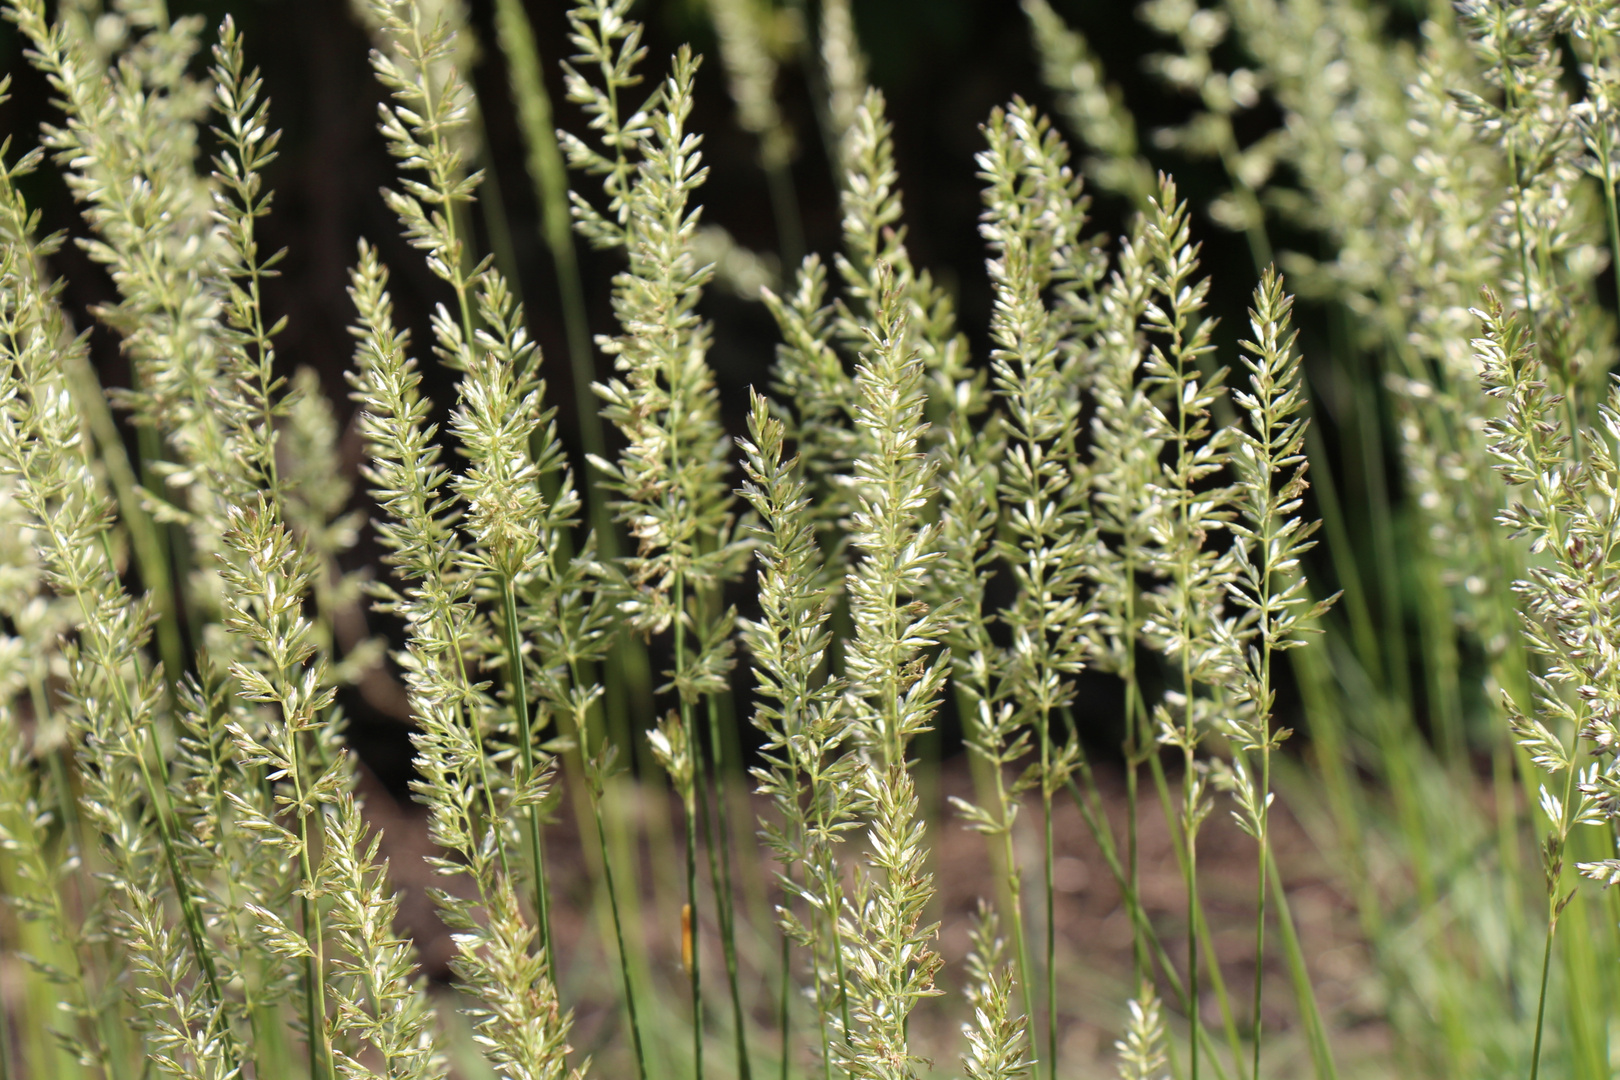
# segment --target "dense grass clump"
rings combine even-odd
[[[1226,189],[1195,207],[1146,155],[1133,115],[1085,39],[1047,0],[1022,2],[1056,120],[1020,96],[986,116],[977,160],[992,310],[976,357],[946,286],[912,258],[886,97],[869,83],[850,1],[710,0],[719,72],[687,48],[650,58],[629,0],[574,2],[561,131],[523,4],[497,0],[493,13],[566,328],[579,445],[566,439],[511,267],[479,250],[483,135],[469,70],[478,46],[460,0],[364,0],[382,136],[398,167],[381,198],[442,299],[430,313],[397,312],[382,250],[362,240],[349,274],[357,486],[343,475],[338,412],[308,372],[285,372],[263,286],[281,260],[258,247],[279,136],[237,25],[171,17],[162,0],[4,2],[57,109],[35,144],[0,152],[0,1077],[348,1078],[813,1075],[892,1080],[958,1068],[969,1077],[1609,1076],[1620,949],[1620,741],[1616,548],[1620,540],[1620,399],[1613,387],[1620,251],[1620,16],[1605,2],[1434,3],[1405,38],[1362,0],[1148,0],[1138,14],[1167,47],[1148,68],[1193,105],[1152,146],[1217,163]],[[702,79],[723,81],[757,150],[782,256],[760,257],[701,220],[708,161],[691,116]],[[1068,828],[1083,829],[1130,960],[1106,973],[1112,1052],[1077,1048],[1074,958],[1060,942]],[[1358,1039],[1353,1005],[1327,1010],[1279,858],[1278,829],[1297,820],[1311,833],[1365,960]],[[105,390],[23,178],[54,166],[84,216],[83,248],[117,297],[90,313],[130,361],[129,386]],[[342,703],[368,677],[392,680],[408,705],[421,845],[354,753]],[[729,431],[703,298],[717,277],[764,307],[781,335],[774,362]],[[799,67],[813,90],[841,214],[838,250],[806,254],[780,82]],[[1208,221],[1245,237],[1247,322],[1223,345],[1196,237]],[[444,978],[431,986],[400,910],[411,858],[450,937]],[[941,903],[945,830],[962,824],[985,840],[976,918]],[[610,330],[592,338],[575,236],[614,259]],[[1240,829],[1243,886],[1210,896],[1210,834]],[[954,794],[933,733],[958,720],[968,760]],[[1091,190],[1133,208],[1119,236],[1093,226]],[[1121,708],[1100,721],[1084,690],[1117,679]],[[1337,328],[1310,356],[1296,318]],[[1162,835],[1175,901],[1152,870]],[[345,572],[365,537],[378,565]],[[1282,122],[1250,139],[1262,106]]]

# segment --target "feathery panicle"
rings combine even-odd
[[[73,638],[63,646],[68,678],[60,708],[78,752],[85,820],[102,835],[108,889],[118,900],[110,929],[127,949],[139,979],[135,992],[152,1011],[155,1045],[166,1070],[175,1075],[226,1075],[235,1059],[218,965],[197,898],[198,886],[181,850],[168,771],[157,739],[165,708],[162,677],[144,657],[154,615],[150,605],[129,597],[115,570],[111,504],[96,476],[65,378],[70,356],[82,357],[85,341],[70,335],[52,285],[41,278],[38,259],[55,241],[38,245],[31,239],[35,222],[16,189],[16,179],[39,161],[32,155],[0,171],[0,225],[7,241],[0,252],[0,313],[6,345],[0,353],[0,466],[35,537],[42,569],[52,590],[78,609]],[[165,894],[175,898],[184,928],[172,934],[164,913]],[[103,1034],[85,1043],[90,1059],[107,1062],[108,1040]]]
[[[1146,0],[1137,11],[1158,33],[1175,39],[1180,53],[1149,55],[1146,66],[1178,92],[1198,98],[1202,109],[1181,126],[1156,130],[1154,140],[1159,147],[1219,160],[1233,188],[1210,203],[1209,214],[1221,226],[1246,234],[1257,271],[1274,261],[1261,205],[1255,191],[1266,183],[1274,169],[1280,137],[1273,133],[1245,147],[1240,145],[1233,118],[1260,102],[1261,81],[1251,69],[1240,67],[1228,73],[1215,68],[1214,51],[1227,39],[1232,21],[1226,12],[1185,0]]]
[[[1136,996],[1129,1002],[1130,1020],[1124,1038],[1115,1042],[1119,1058],[1119,1080],[1165,1080],[1169,1075],[1165,1050],[1166,1038],[1159,1002],[1151,986],[1144,983]]]
[[[1230,788],[1238,805],[1233,818],[1259,845],[1256,906],[1256,971],[1263,971],[1270,858],[1271,755],[1292,732],[1274,727],[1275,697],[1272,669],[1273,654],[1305,645],[1301,633],[1312,628],[1337,597],[1330,597],[1302,611],[1309,598],[1299,559],[1316,544],[1312,538],[1321,524],[1298,517],[1306,486],[1304,401],[1296,339],[1289,322],[1293,298],[1283,294],[1281,277],[1268,268],[1255,292],[1249,320],[1255,340],[1243,342],[1249,389],[1233,391],[1233,401],[1249,415],[1249,430],[1237,429],[1231,462],[1238,479],[1234,496],[1239,516],[1229,523],[1235,571],[1227,593],[1238,614],[1217,626],[1216,635],[1226,640],[1233,677],[1227,725],[1238,755],[1229,770],[1217,772],[1217,781]],[[1256,979],[1252,1011],[1254,1038],[1253,1075],[1259,1075],[1262,1044],[1262,979]],[[1259,753],[1257,770],[1246,764],[1247,755]]]
[[[305,965],[304,1019],[311,1075],[336,1078],[326,1004],[324,889],[318,874],[320,840],[327,809],[351,783],[352,765],[336,747],[336,735],[330,712],[335,695],[302,609],[313,567],[263,495],[254,506],[231,510],[224,539],[232,558],[224,566],[226,630],[243,637],[242,658],[230,666],[244,700],[272,707],[266,721],[228,725],[241,765],[274,786],[274,803],[267,809],[234,793],[228,794],[242,829],[297,869],[299,926],[295,931],[280,914],[252,901],[246,904],[271,952]]]
[[[995,767],[996,807],[982,807],[955,800],[975,829],[1000,839],[1026,1011],[1034,1023],[1035,982],[1020,903],[1021,873],[1010,834],[1018,794],[1027,782],[1041,790],[1047,927],[1051,928],[1052,797],[1068,781],[1079,747],[1060,748],[1050,727],[1056,712],[1068,712],[1073,677],[1083,666],[1088,611],[1082,593],[1091,544],[1086,509],[1086,479],[1077,451],[1081,354],[1073,345],[1102,265],[1093,247],[1080,240],[1086,217],[1080,182],[1067,165],[1067,149],[1045,119],[1021,100],[993,112],[985,131],[989,147],[978,159],[986,186],[981,232],[991,247],[989,269],[995,292],[991,373],[996,396],[1005,407],[992,436],[959,423],[945,446],[952,474],[943,481],[942,545],[947,555],[941,578],[979,603],[956,624],[951,643],[961,685],[977,711],[969,745]],[[983,564],[993,558],[1010,569],[1017,593],[999,617],[1012,630],[1011,648],[992,645],[983,608]],[[1048,932],[1046,954],[1049,1057],[1055,1052],[1054,933]],[[1039,766],[1008,791],[1001,773],[1033,745],[1039,755]],[[1001,514],[983,483],[994,475]],[[999,515],[1001,536],[990,534]]]
[[[821,1054],[826,1068],[832,1061],[831,1044],[850,1028],[839,920],[845,883],[834,845],[857,826],[865,797],[855,778],[861,766],[856,755],[842,752],[847,733],[841,705],[846,686],[839,677],[820,675],[833,639],[827,627],[832,600],[816,541],[800,459],[784,460],[785,425],[770,415],[764,397],[755,394],[749,422],[750,440],[743,444],[745,483],[741,492],[761,518],[756,533],[762,619],[742,623],[743,640],[753,658],[760,697],[752,722],[764,733],[763,764],[752,769],[760,793],[772,799],[782,823],[763,822],[763,837],[781,865],[777,876],[789,898],[805,903],[808,917],[800,917],[789,903],[778,911],[782,933],[810,953],[813,992],[821,1027]]]
[[[794,154],[794,139],[775,99],[778,64],[771,51],[769,34],[772,9],[753,0],[708,0],[708,8],[719,40],[721,57],[739,126],[759,139],[762,164],[768,169],[784,167]]]
[[[845,656],[851,729],[862,756],[861,787],[869,805],[872,852],[845,903],[842,932],[849,954],[851,1032],[848,1048],[841,1048],[840,1063],[853,1076],[889,1080],[911,1076],[915,1057],[908,1048],[905,1020],[918,1000],[936,993],[932,979],[942,961],[926,946],[935,929],[922,923],[923,910],[935,888],[924,868],[924,836],[906,750],[911,738],[930,727],[948,671],[945,657],[930,661],[922,652],[942,637],[950,613],[911,598],[923,591],[937,555],[933,542],[938,527],[923,520],[922,511],[936,491],[935,464],[924,455],[924,372],[920,357],[907,346],[907,309],[899,281],[880,263],[874,325],[869,330],[869,350],[855,377],[861,397],[856,420],[864,441],[853,479],[858,507],[851,519],[853,545],[859,555],[845,582],[856,631]]]
[[[357,366],[350,377],[363,410],[360,426],[373,452],[367,474],[385,517],[378,530],[404,580],[404,588],[378,585],[382,608],[405,619],[410,638],[400,659],[418,726],[415,793],[428,806],[431,838],[455,857],[434,860],[441,874],[469,876],[476,890],[476,901],[440,892],[440,909],[457,934],[456,973],[467,982],[480,1043],[512,1076],[549,1077],[565,1075],[569,1019],[559,1006],[536,930],[517,902],[514,861],[515,818],[544,799],[551,773],[539,769],[513,786],[497,774],[485,749],[484,730],[498,711],[485,683],[473,681],[465,646],[478,638],[475,580],[457,530],[460,513],[448,488],[451,480],[426,419],[429,404],[419,394],[420,376],[405,353],[406,337],[394,326],[384,270],[372,249],[363,246],[350,291],[359,313]]]
[[[962,1025],[968,1045],[963,1057],[963,1067],[970,1080],[1016,1080],[1031,1073],[1026,1036],[1027,1019],[1011,1009],[1014,979],[1011,967],[1004,963],[1004,943],[999,936],[999,926],[993,909],[981,902],[977,919],[970,932],[972,948],[966,961],[971,982],[967,992],[974,1009],[974,1023]]]
[[[1183,789],[1177,824],[1182,852],[1181,867],[1188,896],[1188,1003],[1200,1001],[1199,899],[1196,849],[1198,831],[1210,811],[1207,767],[1197,751],[1219,709],[1225,653],[1218,637],[1223,599],[1231,573],[1228,559],[1210,545],[1211,535],[1230,521],[1230,489],[1209,482],[1228,465],[1229,429],[1215,429],[1210,410],[1224,393],[1224,368],[1205,379],[1198,362],[1211,351],[1212,322],[1201,317],[1209,279],[1194,280],[1198,248],[1191,243],[1186,205],[1178,201],[1174,182],[1164,177],[1144,230],[1152,294],[1143,315],[1153,342],[1144,365],[1146,382],[1161,396],[1147,418],[1151,430],[1172,455],[1149,490],[1160,509],[1147,526],[1153,569],[1164,583],[1150,593],[1143,637],[1163,653],[1180,679],[1153,710],[1160,744],[1181,751]],[[1195,1031],[1190,1053],[1190,1076],[1197,1080],[1200,1054],[1196,1014],[1191,1018]]]
[[[851,0],[827,0],[821,5],[820,58],[827,86],[826,121],[827,142],[834,147],[841,147],[849,130],[856,123],[856,113],[868,88],[867,62],[856,35]]]
[[[336,1065],[346,1080],[426,1080],[443,1074],[444,1064],[435,1045],[434,1012],[417,965],[415,946],[394,928],[399,902],[388,882],[386,864],[379,861],[380,833],[368,835],[360,807],[351,793],[344,791],[326,817],[320,878],[333,899],[328,921],[335,948],[330,958],[332,1013],[329,1036],[337,1047],[349,1042],[349,1048],[337,1050]],[[369,1051],[381,1059],[380,1071],[364,1064],[362,1054]]]
[[[682,794],[686,812],[688,920],[697,928],[697,798],[706,767],[693,710],[702,701],[706,706],[711,754],[722,779],[717,696],[727,691],[736,611],[720,609],[718,589],[741,574],[749,544],[735,535],[734,495],[728,483],[730,442],[719,419],[718,393],[705,358],[712,334],[695,309],[713,270],[697,260],[696,236],[700,213],[693,196],[706,177],[698,136],[688,131],[698,61],[685,46],[675,54],[670,72],[638,112],[625,119],[617,92],[633,83],[640,28],[623,20],[624,4],[579,3],[571,13],[578,64],[595,63],[604,85],[595,86],[576,69],[568,68],[569,98],[584,105],[601,137],[601,151],[572,136],[564,140],[572,165],[603,176],[608,216],[575,195],[577,226],[599,246],[624,248],[628,266],[614,278],[614,309],[621,333],[601,342],[621,376],[596,385],[607,417],[627,441],[616,462],[592,457],[608,489],[620,496],[613,508],[638,546],[623,562],[629,581],[620,609],[630,627],[650,636],[672,630],[675,664],[663,689],[676,691],[686,753],[682,761],[693,777]],[[710,845],[710,866],[730,988],[739,1072],[749,1074],[741,994],[737,980],[730,878],[729,810],[723,783],[718,788],[719,850]],[[694,1068],[702,1076],[701,950],[693,947],[687,968],[692,992]]]

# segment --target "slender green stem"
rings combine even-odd
[[[324,935],[318,901],[303,894],[300,898],[300,915],[305,939],[311,943],[312,954],[306,958],[304,972],[307,1042],[310,1076],[336,1080],[326,1030],[325,1015],[323,939]],[[306,851],[300,851],[300,869],[307,883],[312,879],[312,868]],[[308,844],[307,815],[301,814],[299,824],[301,848]]]
[[[1245,227],[1245,234],[1257,274],[1262,274],[1274,261],[1272,248],[1265,225],[1263,208],[1252,186],[1243,178],[1238,159],[1241,153],[1229,117],[1224,119],[1219,152],[1223,167],[1242,205],[1249,223]]]
[[[1530,249],[1524,211],[1524,199],[1528,189],[1519,167],[1517,149],[1514,140],[1509,136],[1503,140],[1507,153],[1509,170],[1515,187],[1514,214],[1525,303],[1532,335],[1536,333],[1538,325],[1530,269]],[[1511,71],[1503,71],[1506,103],[1510,112],[1516,108],[1513,78]]]
[[[1139,811],[1137,803],[1140,767],[1146,755],[1158,751],[1148,728],[1136,662],[1138,626],[1136,611],[1136,571],[1135,556],[1140,542],[1130,531],[1123,538],[1123,577],[1125,585],[1124,627],[1125,631],[1121,657],[1122,664],[1121,677],[1125,685],[1126,728],[1125,753],[1127,797],[1126,806],[1127,879],[1133,896],[1139,894],[1140,882],[1139,859]],[[1146,975],[1148,960],[1142,933],[1137,922],[1133,920],[1133,966],[1136,986]]]
[[[605,777],[600,769],[592,763],[590,740],[590,719],[588,713],[575,722],[581,779],[592,814],[603,871],[603,883],[608,897],[628,1021],[637,1068],[638,1080],[647,1080],[644,1044],[639,1022],[635,985],[625,936],[611,849],[607,836],[603,807]],[[573,685],[577,687],[585,685],[580,660],[570,654],[569,669]]]
[[[1228,1049],[1235,1063],[1244,1060],[1229,995],[1208,928],[1208,918],[1202,907],[1201,896],[1195,895],[1196,903],[1193,910],[1193,923],[1202,942],[1209,985],[1215,996]],[[1186,859],[1187,848],[1182,835],[1182,820],[1175,807],[1162,761],[1155,755],[1148,759],[1162,810],[1173,837],[1172,850],[1178,862],[1179,870],[1185,880],[1193,872]],[[1212,1067],[1219,1069],[1219,1061],[1212,1054],[1208,1059]]]
[[[1185,849],[1185,859],[1188,920],[1187,964],[1188,972],[1188,1000],[1191,1011],[1190,1022],[1197,1025],[1200,995],[1199,962],[1198,956],[1200,903],[1198,891],[1195,835],[1196,829],[1193,787],[1195,762],[1189,733],[1184,755],[1184,819],[1182,833]],[[1184,720],[1189,732],[1193,724],[1190,673],[1183,659],[1183,684],[1188,703]],[[1200,1059],[1198,1042],[1194,1040],[1190,1048],[1190,1079],[1198,1080]]]
[[[1558,899],[1562,882],[1549,871],[1548,890],[1548,918],[1538,995],[1537,1014],[1530,1075],[1530,1080],[1537,1080],[1543,1036],[1545,1012],[1549,984],[1551,951],[1563,906]],[[1560,860],[1568,843],[1575,801],[1575,781],[1579,771],[1577,759],[1581,726],[1581,720],[1577,717],[1574,724],[1576,745],[1566,766],[1561,819],[1552,823],[1556,831],[1557,854]],[[1549,845],[1555,842],[1550,837]]]
[[[1050,716],[1043,710],[1040,716],[1040,736],[1042,763],[1041,790],[1042,795],[1045,946],[1044,968],[1048,1033],[1048,1056],[1045,1072],[1054,1080],[1057,1076],[1057,1045],[1056,958],[1054,860],[1054,839],[1052,805]]]
[[[778,1010],[778,1025],[780,1033],[780,1053],[779,1080],[787,1080],[789,1072],[790,1050],[790,997],[792,988],[790,942],[785,934],[781,936],[780,955]]]
[[[1551,953],[1558,919],[1556,914],[1551,914],[1549,918],[1542,959],[1531,1067],[1528,1080],[1538,1080],[1540,1059],[1543,1038],[1545,1011],[1549,981]]]
[[[1253,1058],[1250,1076],[1255,1080],[1259,1080],[1263,1039],[1262,1002],[1264,974],[1265,933],[1269,843],[1264,824],[1258,842],[1259,853],[1257,875],[1256,925],[1255,932],[1255,980],[1252,1009]],[[1269,751],[1262,775],[1268,778],[1262,781],[1261,791],[1263,799],[1268,788],[1269,768]]]
[[[541,212],[541,234],[555,266],[567,341],[581,443],[587,454],[601,455],[606,453],[605,434],[592,386],[596,376],[582,278],[577,259],[568,200],[567,169],[556,139],[552,105],[544,82],[542,62],[530,22],[521,0],[496,0],[496,34],[507,61],[510,82],[527,155],[527,167]],[[587,469],[584,476],[586,498],[594,532],[603,558],[610,561],[618,555],[618,541],[608,504],[595,480],[594,470]]]
[[[824,1019],[831,1012],[826,999],[827,994],[819,950],[812,950],[814,968],[813,975],[816,980],[815,990],[817,1001],[818,1011]],[[824,1020],[818,1026],[820,1037],[823,1080],[832,1080],[832,1042],[828,1034],[829,1024]],[[810,913],[812,924],[827,922],[813,908]],[[842,999],[843,976],[840,963],[840,969],[838,973],[840,998]],[[844,1026],[847,1042],[847,1021]],[[839,951],[835,941],[834,952]]]
[[[707,725],[714,762],[713,791],[720,834],[718,845],[710,831],[708,811],[709,799],[703,782],[702,753],[694,746],[693,757],[699,789],[704,791],[704,833],[712,886],[716,899],[716,911],[721,933],[722,948],[733,1012],[735,1049],[740,1080],[751,1080],[751,1069],[747,1045],[745,1015],[739,987],[737,957],[735,945],[734,892],[730,863],[731,835],[717,702],[713,694],[706,696]]]
[[[642,1036],[638,1018],[636,996],[631,974],[615,884],[611,857],[608,846],[600,800],[592,800],[597,838],[603,861],[605,883],[608,891],[621,977],[624,987],[626,1007],[639,1079],[646,1080],[647,1074]]]
[[[784,276],[789,276],[804,258],[805,242],[798,200],[790,166],[785,160],[764,165],[771,200]]]
[[[309,818],[321,811],[305,805],[307,787],[304,772],[307,766],[298,732],[290,731],[290,739],[294,766],[292,777],[297,810],[299,843],[299,866],[303,884],[299,895],[303,933],[310,950],[305,966],[305,989],[307,1036],[311,1077],[336,1080],[336,1068],[326,1025],[324,933],[314,861],[311,856],[312,837]],[[284,686],[288,678],[283,671],[281,681]]]
[[[1023,914],[1022,895],[1022,878],[1013,841],[1012,823],[1005,809],[1009,805],[1001,763],[994,763],[996,806],[1000,809],[1001,817],[999,834],[1002,842],[1002,859],[1011,917],[1013,936],[1024,1000],[1025,1012],[1031,1023],[1036,1015],[1035,980]],[[1031,1075],[1038,1079],[1038,1073],[1032,1066]]]
[[[179,623],[179,609],[170,572],[168,545],[164,531],[155,525],[141,502],[139,486],[115,420],[97,376],[80,354],[69,352],[65,365],[76,411],[87,420],[118,502],[120,520],[124,523],[140,572],[141,581],[152,596],[158,612],[156,631],[165,681],[171,695],[186,667]]]
[[[1284,888],[1276,865],[1274,852],[1268,849],[1266,854],[1270,882],[1283,949],[1288,961],[1299,1013],[1303,1022],[1318,1080],[1338,1080],[1337,1070],[1328,1041]]]
[[[1601,181],[1604,197],[1608,234],[1611,250],[1611,271],[1615,279],[1617,311],[1620,311],[1620,213],[1617,209],[1615,189],[1612,180],[1614,173],[1614,152],[1612,130],[1608,123],[1600,123],[1600,133],[1599,162],[1604,173]]]
[[[702,1080],[705,1074],[703,1063],[703,1008],[701,992],[701,966],[698,933],[697,880],[697,813],[695,795],[696,775],[687,782],[684,797],[686,841],[686,881],[687,901],[683,921],[683,957],[687,962],[691,999],[694,1076]],[[688,754],[693,756],[694,766],[699,751],[698,740],[695,735],[690,703],[678,685],[686,670],[685,613],[685,573],[676,572],[674,589],[675,595],[674,645],[680,717]]]
[[[502,595],[505,637],[512,707],[518,730],[522,783],[527,785],[533,782],[536,770],[534,740],[528,703],[526,677],[517,607],[515,583],[511,575],[506,575],[502,583]],[[548,969],[555,970],[550,923],[550,906],[544,859],[540,807],[531,802],[527,809],[525,831],[532,869],[535,905],[541,945]]]
[[[1065,784],[1091,835],[1098,846],[1120,892],[1135,933],[1139,934],[1178,1003],[1187,1011],[1187,992],[1185,984],[1140,902],[1139,894],[1130,882],[1117,850],[1112,833],[1103,816],[1101,801],[1089,764],[1082,758],[1080,769],[1088,794],[1084,793],[1071,776],[1066,778]],[[1225,1073],[1213,1051],[1213,1039],[1201,1025],[1193,1025],[1192,1030],[1194,1038],[1201,1040],[1210,1055],[1209,1060],[1217,1075],[1224,1080]],[[1176,848],[1179,856],[1179,841]]]

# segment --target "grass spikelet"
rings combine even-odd
[[[859,506],[852,519],[852,543],[859,555],[846,581],[856,633],[845,653],[852,726],[863,760],[857,781],[867,801],[871,840],[870,869],[859,874],[842,915],[849,959],[852,1031],[840,1061],[852,1076],[884,1080],[911,1075],[915,1057],[908,1048],[905,1019],[918,1000],[936,993],[932,980],[941,960],[926,946],[935,929],[920,920],[934,886],[923,869],[924,849],[915,788],[905,749],[913,737],[929,727],[948,672],[943,658],[930,661],[920,653],[942,636],[949,613],[909,598],[922,591],[937,556],[932,543],[936,527],[921,520],[920,511],[933,493],[935,466],[922,454],[924,393],[922,360],[907,348],[907,318],[903,294],[892,274],[880,263],[875,324],[868,330],[870,350],[855,376],[861,396],[857,422],[863,443],[854,478]]]
[[[844,952],[839,923],[845,883],[834,845],[856,826],[865,798],[854,777],[860,765],[855,755],[841,752],[847,734],[841,704],[846,685],[840,678],[819,676],[833,638],[828,628],[832,602],[809,514],[809,498],[799,459],[784,460],[784,423],[769,415],[766,399],[755,394],[750,420],[750,441],[743,444],[746,481],[741,492],[758,513],[761,620],[743,623],[743,640],[753,658],[762,699],[753,721],[766,736],[763,765],[753,769],[759,792],[771,798],[782,821],[764,823],[763,836],[780,863],[779,878],[788,897],[806,905],[803,917],[789,903],[777,911],[785,940],[809,952],[824,1074],[829,1075],[835,1058],[833,1044],[851,1031]],[[784,1001],[789,986],[784,968]]]

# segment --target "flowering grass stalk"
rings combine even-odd
[[[1254,340],[1243,342],[1249,389],[1233,391],[1233,400],[1249,417],[1249,431],[1239,430],[1231,461],[1238,478],[1234,501],[1239,515],[1227,525],[1235,538],[1231,550],[1236,569],[1227,593],[1238,614],[1217,629],[1229,649],[1228,661],[1237,675],[1229,728],[1240,755],[1224,778],[1239,805],[1234,818],[1258,845],[1256,897],[1255,980],[1251,1025],[1253,1046],[1251,1076],[1259,1078],[1263,1037],[1262,1007],[1268,879],[1271,865],[1272,754],[1292,732],[1272,727],[1275,705],[1272,666],[1273,654],[1305,644],[1298,635],[1324,615],[1335,598],[1328,598],[1301,612],[1308,599],[1299,558],[1312,548],[1320,523],[1297,517],[1306,488],[1305,427],[1299,357],[1289,319],[1293,299],[1282,292],[1281,276],[1268,269],[1255,291],[1250,320]],[[1258,770],[1245,766],[1244,756],[1259,754]]]
[[[687,966],[691,983],[695,1072],[703,1076],[701,958],[694,941],[699,928],[696,879],[698,815],[699,778],[706,772],[693,708],[706,701],[712,746],[718,767],[717,695],[725,692],[735,612],[713,613],[710,593],[738,573],[747,545],[733,537],[732,495],[725,482],[727,439],[719,423],[713,378],[703,359],[710,331],[693,310],[713,268],[698,265],[693,249],[699,213],[690,200],[704,178],[698,137],[686,131],[697,61],[683,48],[650,104],[624,121],[618,95],[640,58],[639,27],[623,18],[625,3],[580,4],[571,15],[581,64],[594,62],[604,81],[599,88],[568,67],[569,99],[582,103],[602,136],[602,152],[566,134],[563,144],[573,167],[602,175],[609,210],[605,216],[576,194],[573,201],[579,231],[598,246],[625,250],[629,268],[616,278],[614,305],[623,333],[604,347],[625,377],[596,385],[607,416],[628,442],[617,462],[591,459],[620,499],[614,508],[638,545],[637,553],[624,559],[628,594],[620,607],[630,626],[647,635],[671,630],[676,664],[666,689],[675,689],[682,731],[661,756],[689,777],[683,790],[687,837],[687,907],[683,922],[694,939]],[[739,1071],[747,1072],[744,1012],[736,972],[726,799],[718,800],[722,841],[715,890],[735,1028]]]
[[[833,602],[820,563],[800,461],[784,460],[785,424],[769,415],[765,398],[755,394],[750,419],[750,441],[742,445],[746,479],[742,493],[759,515],[760,594],[763,619],[743,623],[744,641],[754,659],[762,699],[753,721],[766,737],[762,765],[754,769],[760,792],[773,800],[781,820],[762,822],[763,836],[780,863],[779,879],[788,897],[805,903],[809,917],[796,916],[790,903],[777,909],[784,941],[808,950],[820,1032],[820,1054],[824,1077],[830,1077],[836,1058],[833,1043],[850,1038],[850,1017],[841,924],[843,877],[833,846],[856,827],[866,797],[854,780],[860,764],[854,755],[840,752],[846,736],[841,706],[846,685],[839,677],[819,677],[833,638],[827,628]]]
[[[1211,322],[1197,319],[1208,287],[1207,279],[1191,280],[1197,266],[1197,249],[1190,243],[1186,207],[1178,202],[1173,182],[1164,180],[1144,235],[1153,263],[1151,281],[1156,297],[1145,310],[1148,327],[1163,338],[1152,346],[1144,368],[1150,384],[1161,388],[1168,402],[1148,418],[1173,457],[1152,490],[1164,509],[1149,527],[1149,538],[1164,584],[1152,593],[1145,633],[1179,670],[1180,682],[1153,711],[1160,743],[1182,753],[1183,789],[1178,819],[1188,906],[1187,986],[1191,1025],[1199,1024],[1201,906],[1198,893],[1197,835],[1210,810],[1206,764],[1196,756],[1213,714],[1214,700],[1199,693],[1199,685],[1216,687],[1219,649],[1214,636],[1229,571],[1219,553],[1205,546],[1210,534],[1226,526],[1230,490],[1205,484],[1227,465],[1227,436],[1212,426],[1209,409],[1224,392],[1222,368],[1209,380],[1202,379],[1197,360],[1210,351]],[[1201,1058],[1196,1038],[1190,1048],[1189,1076],[1197,1080]]]
[[[1010,110],[993,112],[986,133],[990,148],[979,160],[988,184],[983,232],[993,253],[989,271],[997,289],[997,309],[992,321],[992,371],[996,392],[1005,404],[1009,451],[1000,468],[999,494],[1005,509],[1006,539],[995,546],[1019,585],[1016,598],[1003,616],[1014,632],[1012,650],[1004,662],[1015,712],[1033,728],[1039,759],[1043,841],[1047,1071],[1055,1076],[1057,1037],[1052,802],[1074,768],[1079,744],[1059,750],[1051,728],[1056,713],[1069,713],[1073,678],[1085,664],[1086,626],[1093,616],[1084,594],[1085,558],[1094,547],[1087,511],[1087,487],[1078,452],[1079,396],[1072,393],[1081,356],[1067,345],[1103,266],[1080,236],[1086,217],[1080,182],[1067,167],[1067,149],[1048,123],[1026,104],[1017,101]]]
[[[852,725],[863,759],[858,781],[870,806],[872,871],[859,872],[840,919],[851,949],[850,981],[852,1030],[843,1063],[851,1076],[881,1080],[912,1075],[904,1021],[916,1002],[935,993],[932,979],[941,961],[926,945],[936,928],[921,923],[923,909],[933,891],[932,879],[922,871],[924,854],[914,786],[905,751],[911,739],[930,725],[948,671],[942,658],[930,662],[920,654],[942,634],[949,612],[912,600],[938,556],[931,548],[936,527],[921,520],[920,512],[932,493],[934,465],[922,454],[924,391],[922,358],[908,349],[905,297],[891,271],[880,262],[876,273],[875,324],[868,330],[870,350],[855,377],[861,394],[857,425],[863,444],[854,477],[858,502],[852,539],[859,556],[846,581],[856,633],[845,654]]]

